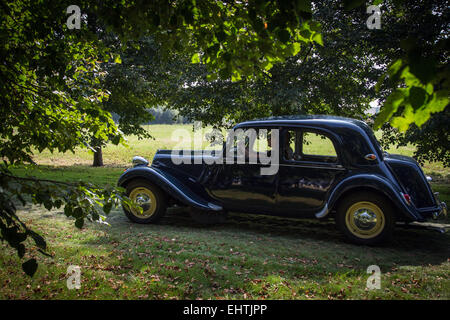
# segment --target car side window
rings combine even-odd
[[[285,161],[307,161],[329,163],[337,163],[337,154],[332,140],[324,134],[312,130],[304,129],[289,129],[284,131],[282,156]]]
[[[337,154],[333,143],[331,139],[325,135],[315,131],[304,130],[302,133],[302,146],[301,155],[303,160],[308,161],[322,162],[329,163],[333,163],[337,162]]]

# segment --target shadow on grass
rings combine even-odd
[[[424,229],[406,229],[400,226],[396,228],[393,239],[387,243],[377,246],[360,246],[349,243],[338,230],[333,219],[323,221],[300,219],[289,219],[258,215],[250,215],[238,213],[230,213],[225,223],[211,226],[204,226],[192,220],[188,213],[182,210],[169,211],[156,225],[141,225],[130,222],[121,212],[117,211],[110,219],[113,228],[125,228],[133,233],[150,232],[157,230],[159,234],[164,234],[164,230],[174,234],[193,233],[199,233],[213,237],[217,236],[239,238],[243,234],[250,236],[262,237],[276,243],[278,241],[300,241],[309,253],[314,252],[311,248],[318,246],[317,257],[325,256],[331,252],[340,252],[344,258],[370,255],[382,265],[389,268],[398,265],[419,265],[440,264],[448,260],[450,256],[450,235]],[[241,241],[247,241],[244,237]]]

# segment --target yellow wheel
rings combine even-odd
[[[131,208],[132,214],[139,218],[147,218],[151,216],[155,213],[157,205],[157,201],[155,195],[151,190],[144,187],[137,187],[131,191],[129,197],[133,202],[137,204],[142,208],[142,212],[141,212],[135,208]]]
[[[356,236],[363,239],[368,239],[373,238],[379,235],[382,231],[384,227],[385,223],[385,218],[382,210],[378,206],[373,203],[366,201],[362,201],[354,204],[348,208],[346,214],[345,218],[346,225],[349,231]]]
[[[156,186],[145,180],[134,180],[129,183],[126,188],[127,190],[127,196],[142,209],[142,211],[136,208],[131,208],[124,206],[124,211],[128,218],[134,222],[141,223],[148,223],[155,222],[164,215],[167,205],[167,198],[164,192]]]
[[[360,192],[355,192],[354,194],[350,194],[340,201],[337,209],[336,222],[340,230],[346,235],[348,239],[355,243],[369,245],[380,243],[388,239],[392,234],[395,223],[394,213],[392,205],[388,199],[381,195],[376,193]]]

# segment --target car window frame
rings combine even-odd
[[[259,133],[259,130],[265,130],[263,129],[270,131],[275,129],[280,131],[280,132],[284,129],[278,125],[264,124],[265,125],[255,126],[242,126],[237,128],[233,128],[233,130],[237,130],[240,129],[244,130],[253,129]],[[225,139],[225,142],[223,148],[223,154],[225,157],[226,153],[226,146],[228,142],[228,134]],[[236,161],[237,159],[236,154],[237,153],[233,152],[234,154],[234,158],[232,158]],[[246,145],[246,149],[247,147],[250,153],[250,148],[249,146],[249,145]],[[251,151],[254,152],[254,144],[251,148],[252,149]],[[244,159],[246,164],[248,164],[247,159],[248,158]],[[259,159],[257,159],[257,163],[255,164],[261,164],[259,163]],[[257,136],[254,142],[255,143],[258,138],[258,136]],[[280,151],[280,146],[278,148]],[[271,151],[272,149],[274,147],[271,147]],[[279,158],[278,161],[279,163]]]
[[[283,140],[280,144],[280,153],[282,162],[288,164],[311,164],[325,166],[342,166],[342,158],[341,151],[339,147],[340,145],[338,140],[333,133],[321,128],[309,127],[291,126],[293,127],[284,127],[282,133]],[[322,161],[308,160],[310,159],[305,160],[303,150],[303,141],[302,137],[304,132],[309,132],[319,134],[324,136],[329,139],[332,143],[335,150],[336,156],[336,161],[332,162]],[[284,151],[285,141],[285,131],[299,131],[301,134],[301,143],[296,135],[295,147],[300,147],[300,153],[301,159],[286,160]],[[316,156],[307,154],[307,156],[311,157],[321,157],[325,158],[328,156],[322,156],[318,155]]]

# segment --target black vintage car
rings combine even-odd
[[[134,167],[126,170],[120,178],[118,184],[126,189],[127,195],[140,206],[142,210],[124,207],[125,214],[133,221],[139,223],[149,223],[157,221],[170,205],[189,206],[194,217],[206,219],[221,217],[228,211],[232,211],[298,218],[323,218],[333,216],[341,231],[352,241],[359,244],[374,244],[388,239],[392,233],[396,222],[424,221],[447,214],[445,203],[439,201],[437,193],[433,193],[428,180],[416,161],[412,158],[383,152],[370,127],[361,121],[346,118],[326,116],[304,116],[300,117],[281,117],[244,122],[235,126],[232,133],[240,131],[242,137],[236,134],[223,145],[223,152],[211,152],[203,155],[201,151],[177,152],[169,150],[158,150],[150,167],[144,158],[135,157],[133,161]],[[279,154],[270,164],[251,160],[251,153],[260,151],[268,155]],[[270,133],[276,131],[279,138],[276,145],[264,142],[269,139]],[[243,139],[245,152],[240,157],[238,151],[239,139]],[[262,170],[276,164],[276,171],[264,175]],[[254,131],[253,137],[244,133]]]

